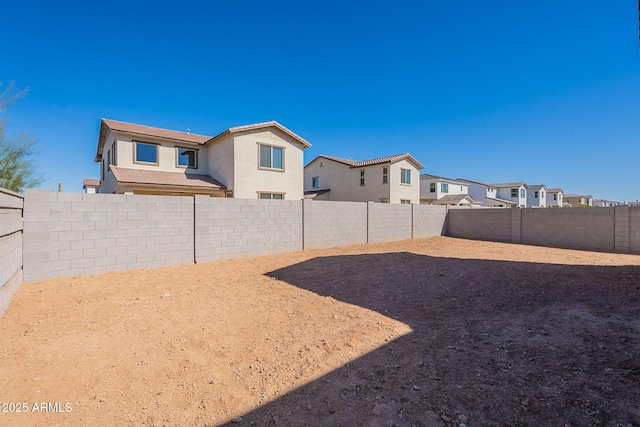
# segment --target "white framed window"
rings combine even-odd
[[[312,177],[312,188],[319,188],[319,178],[317,175],[316,177]]]
[[[534,194],[534,198],[538,198],[538,191],[535,191]]]
[[[363,186],[365,185],[365,170],[361,170],[360,173],[360,185]]]
[[[554,194],[553,196],[553,200],[556,201],[557,201],[557,194]]]
[[[158,144],[140,142],[134,141],[134,163],[138,163],[158,165]]]
[[[284,171],[284,148],[265,144],[259,144],[259,169],[266,169],[277,170]]]
[[[435,193],[436,191],[436,183],[430,183],[430,193]]]
[[[441,192],[444,193],[448,193],[448,183],[441,183]]]
[[[388,198],[381,198],[380,201],[380,203],[388,203],[390,202]]]
[[[411,170],[407,169],[401,169],[401,183],[404,184],[408,185],[411,184]]]
[[[526,196],[525,189],[520,189],[520,198],[525,198]]]
[[[112,154],[113,158],[112,159],[113,163],[111,164],[117,165],[117,141],[114,141],[113,145],[112,146]]]
[[[407,199],[401,199],[400,202],[402,204],[411,204],[411,200]]]
[[[283,200],[284,198],[284,193],[271,193],[259,192],[258,194],[258,198],[260,199],[264,199]]]
[[[180,147],[176,147],[176,166],[186,168],[198,168],[198,150],[194,149],[184,148]]]
[[[383,167],[382,170],[382,183],[388,183],[388,167]]]

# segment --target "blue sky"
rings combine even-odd
[[[4,2],[0,38],[4,40],[0,65],[0,81],[30,88],[30,94],[7,109],[9,135],[27,131],[40,142],[38,166],[48,178],[42,187],[55,190],[62,181],[65,191],[82,192],[82,178],[100,176],[95,156],[100,117],[214,136],[229,127],[275,119],[313,144],[305,153],[305,163],[322,154],[363,160],[408,151],[426,166],[422,172],[492,182],[523,181],[619,201],[640,200],[640,49],[638,43],[638,8],[636,0],[444,1],[231,1],[173,2],[161,1],[59,2],[25,0]]]

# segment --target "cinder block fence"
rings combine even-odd
[[[640,207],[544,209],[448,209],[443,206],[384,204],[369,202],[348,202],[226,199],[203,196],[192,197],[56,193],[38,190],[26,191],[24,197],[0,188],[0,317],[22,281],[33,281],[76,275],[91,275],[126,269],[158,267],[311,249],[444,235],[463,238],[626,253],[640,253]]]
[[[0,317],[4,313],[13,295],[17,290],[23,279],[23,260],[22,256],[23,250],[23,224],[22,219],[23,199],[20,195],[4,189],[0,188]]]

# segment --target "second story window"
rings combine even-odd
[[[388,167],[383,167],[382,170],[382,183],[388,183]]]
[[[518,196],[518,189],[511,189],[511,197],[513,198],[517,198]]]
[[[405,169],[401,169],[401,183],[404,184],[411,184],[411,170]]]
[[[360,185],[363,186],[365,185],[365,170],[361,170],[360,173]]]
[[[259,162],[260,168],[284,170],[284,164],[283,159],[284,153],[284,149],[281,147],[270,146],[270,145],[259,144]]]
[[[448,193],[448,183],[441,183],[441,192],[444,193]]]
[[[436,183],[430,183],[430,193],[435,193],[436,191]]]
[[[158,164],[158,145],[154,144],[138,142],[134,142],[135,147],[134,152],[134,162],[137,163]]]
[[[525,190],[526,189],[520,189],[520,198],[524,198],[526,197]]]
[[[197,150],[178,147],[176,147],[177,153],[177,166],[182,167],[193,168],[197,168]]]
[[[319,177],[312,177],[312,188],[318,188],[319,186]]]
[[[535,191],[534,194],[534,198],[538,198],[538,191]]]

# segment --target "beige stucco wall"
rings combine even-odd
[[[229,135],[213,143],[208,146],[208,168],[207,173],[212,177],[227,187],[228,192],[234,190],[234,140],[232,135]]]
[[[258,192],[273,193],[284,193],[287,200],[299,200],[303,198],[303,146],[294,139],[274,128],[255,132],[250,131],[236,133],[233,137],[233,187],[228,188],[233,191],[233,198],[258,199]],[[259,143],[283,148],[283,159],[284,171],[259,169]]]
[[[140,138],[132,138],[128,136],[118,135],[118,144],[116,152],[117,156],[117,166],[127,168],[151,170],[159,171],[191,173],[198,174],[206,174],[208,169],[208,148],[201,145],[178,142],[175,143],[162,141],[158,139],[148,137]],[[153,165],[134,162],[134,141],[159,144],[158,151],[158,165]],[[176,147],[180,147],[194,149],[198,150],[198,168],[177,167],[177,151]],[[107,149],[102,156],[106,158]],[[110,146],[105,143],[105,148]]]
[[[400,199],[408,199],[415,203],[419,203],[420,195],[420,177],[419,170],[408,161],[402,160],[392,164],[387,163],[358,168],[352,168],[347,165],[324,158],[319,158],[308,164],[304,172],[304,187],[305,191],[313,190],[312,185],[312,177],[319,177],[319,184],[318,189],[331,189],[331,191],[322,195],[322,200],[349,201],[370,201],[379,202],[383,199],[389,199],[389,203],[400,203]],[[411,169],[411,185],[401,184],[401,169]],[[382,183],[383,171],[385,167],[389,168],[388,183]],[[360,173],[363,169],[365,173],[365,185],[360,185]]]

